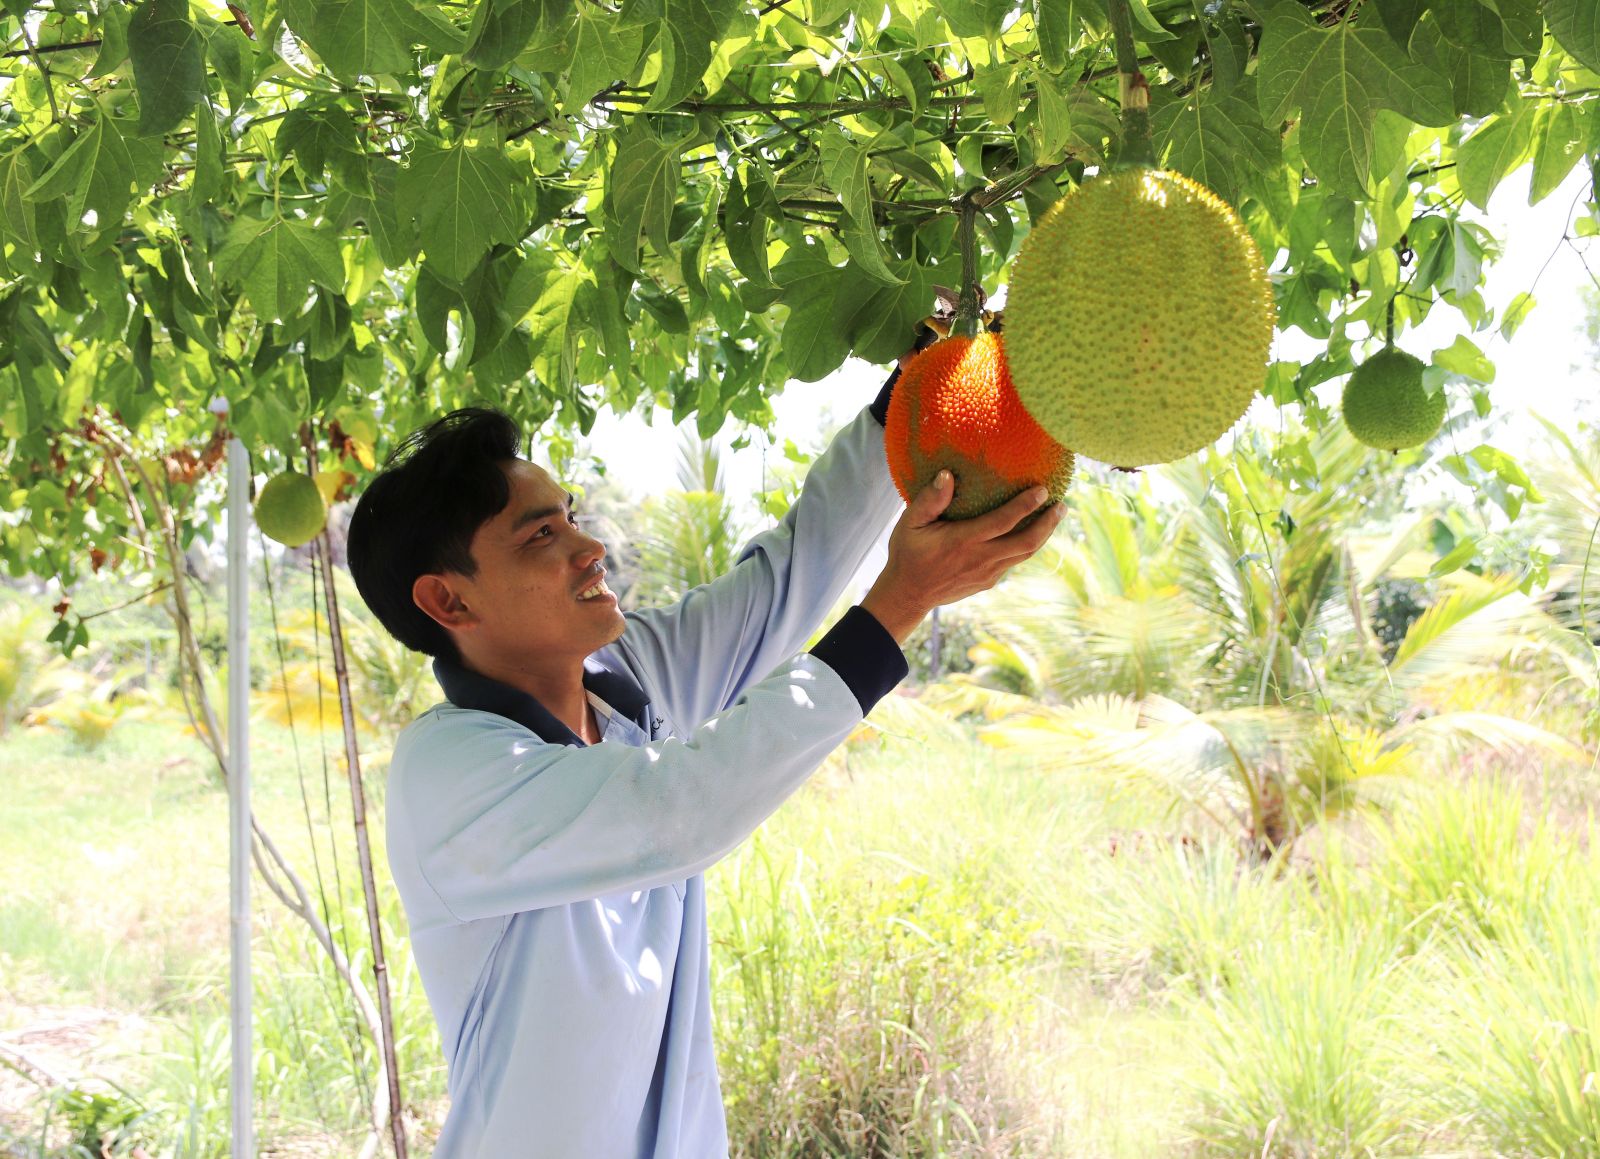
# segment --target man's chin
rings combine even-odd
[[[614,643],[624,635],[626,628],[626,621],[620,609],[615,609],[612,624],[601,647]]]

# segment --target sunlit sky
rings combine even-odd
[[[1581,212],[1590,187],[1587,171],[1581,164],[1561,187],[1533,208],[1526,204],[1530,170],[1526,168],[1500,185],[1482,219],[1504,246],[1501,259],[1490,267],[1483,296],[1498,315],[1517,293],[1532,288],[1538,304],[1510,343],[1491,330],[1470,336],[1498,366],[1490,396],[1502,423],[1488,437],[1510,452],[1524,449],[1542,432],[1532,414],[1570,422],[1576,403],[1586,402],[1591,419],[1600,407],[1600,372],[1587,363],[1581,332],[1584,315],[1583,288],[1594,284],[1577,252],[1561,242],[1575,211]],[[636,415],[602,414],[587,443],[588,452],[604,462],[609,476],[637,496],[653,494],[673,486],[678,438],[667,412],[659,412],[652,426]],[[817,383],[791,382],[774,401],[776,445],[764,452],[779,461],[784,438],[810,448],[824,424],[842,422],[871,401],[889,370],[852,359],[835,374]],[[1437,305],[1424,325],[1397,338],[1398,344],[1421,357],[1448,346],[1469,328],[1457,312]],[[748,497],[763,485],[763,437],[757,434],[748,448],[723,455],[729,494]],[[1320,347],[1295,331],[1278,337],[1277,357],[1306,360]],[[1277,424],[1276,408],[1259,399],[1251,417]],[[739,432],[731,420],[718,438],[726,446]],[[1600,245],[1587,251],[1588,263],[1600,274]],[[1339,385],[1337,381],[1318,390],[1335,403]],[[1456,401],[1465,402],[1465,395],[1453,392]]]

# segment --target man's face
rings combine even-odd
[[[571,509],[571,496],[538,465],[519,459],[503,465],[512,492],[505,508],[477,529],[469,548],[478,570],[472,578],[453,574],[449,578],[472,617],[460,630],[472,638],[460,640],[464,652],[499,657],[511,665],[541,664],[562,657],[583,658],[621,637],[625,624],[616,598],[602,582],[605,545],[581,529]]]

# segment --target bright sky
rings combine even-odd
[[[1497,315],[1516,294],[1533,287],[1537,304],[1510,344],[1491,331],[1471,336],[1497,366],[1497,378],[1490,391],[1496,413],[1505,415],[1507,425],[1491,437],[1496,444],[1515,453],[1542,431],[1531,414],[1570,422],[1577,402],[1584,400],[1591,419],[1600,405],[1600,373],[1593,365],[1576,366],[1585,356],[1580,328],[1584,317],[1582,288],[1593,284],[1578,255],[1561,240],[1575,210],[1581,210],[1590,182],[1581,164],[1564,185],[1534,208],[1526,205],[1530,168],[1506,180],[1497,190],[1484,219],[1503,246],[1503,257],[1490,268],[1483,295]],[[658,493],[673,486],[678,437],[666,412],[659,412],[653,427],[634,415],[601,414],[588,442],[591,452],[605,461],[610,477],[638,496]],[[853,360],[819,383],[790,383],[774,402],[776,445],[766,453],[780,461],[783,438],[809,448],[827,418],[842,422],[871,401],[889,370]],[[1450,345],[1467,327],[1455,310],[1436,305],[1425,325],[1400,337],[1399,344],[1421,357]],[[747,497],[761,487],[763,438],[758,435],[749,448],[723,456],[730,495]],[[1295,332],[1279,337],[1278,357],[1307,359],[1318,346]],[[725,446],[737,434],[731,422],[719,436]],[[1276,413],[1271,405],[1257,400],[1263,421]],[[1600,273],[1600,247],[1589,255],[1590,264]],[[1322,387],[1336,403],[1339,382]]]

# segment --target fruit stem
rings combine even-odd
[[[950,329],[950,337],[974,338],[983,330],[982,315],[983,298],[979,277],[975,222],[979,210],[975,199],[970,191],[959,200],[957,234],[962,266],[961,284],[957,307]]]
[[[1396,296],[1391,296],[1387,305],[1385,338],[1387,347],[1392,347],[1394,343],[1395,300]]]
[[[1148,108],[1149,85],[1140,67],[1133,36],[1131,12],[1127,0],[1109,0],[1108,9],[1112,27],[1120,82],[1120,99],[1123,135],[1122,146],[1117,162],[1120,167],[1155,167],[1155,156],[1151,138]]]

